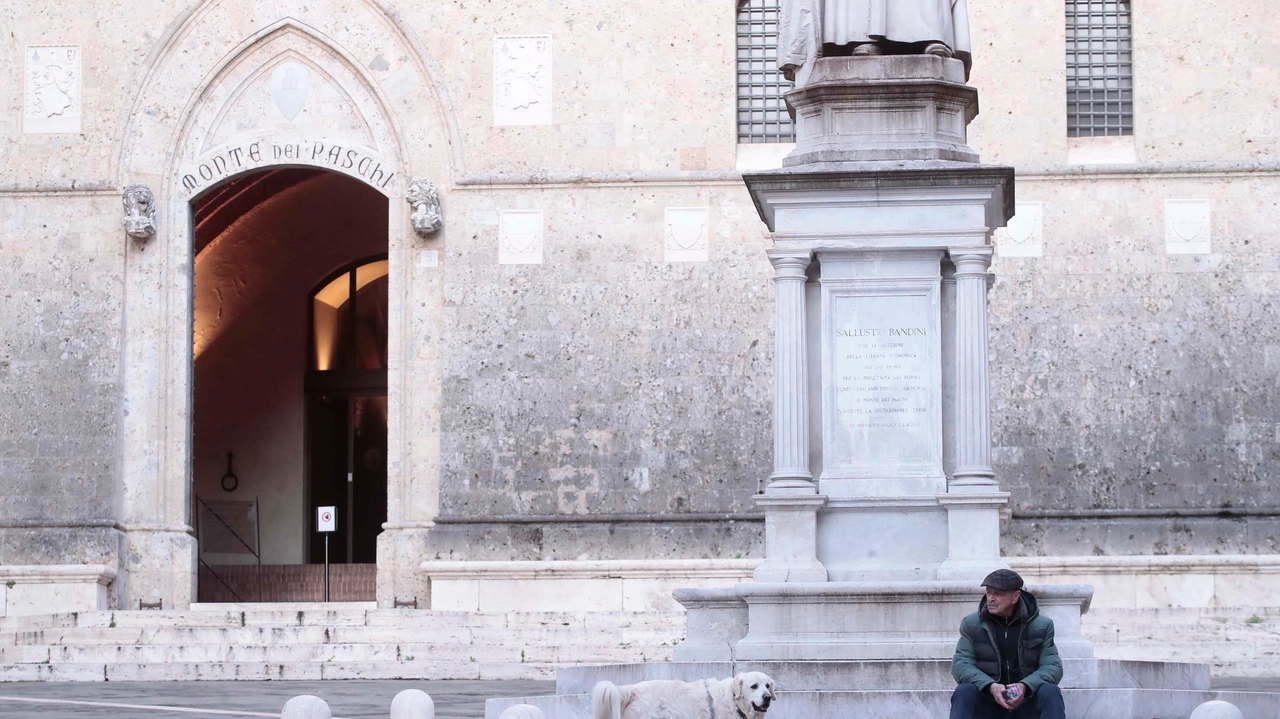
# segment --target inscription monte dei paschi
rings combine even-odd
[[[244,171],[267,165],[294,164],[327,167],[360,177],[376,187],[385,188],[396,173],[383,165],[383,160],[360,148],[327,143],[321,140],[300,139],[287,141],[257,140],[220,151],[183,168],[181,178],[184,189],[193,194],[213,183]]]
[[[933,374],[930,370],[931,346],[937,343],[931,323],[914,320],[929,317],[927,297],[886,297],[864,296],[839,299],[835,306],[837,310],[833,346],[833,368],[835,458],[860,463],[928,459],[932,452]]]

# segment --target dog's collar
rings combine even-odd
[[[747,719],[746,715],[740,708],[735,706],[739,719]]]

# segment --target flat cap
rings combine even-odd
[[[1015,572],[1009,569],[998,569],[989,574],[983,581],[981,587],[988,587],[1000,591],[1009,591],[1022,589],[1024,585],[1023,578]]]

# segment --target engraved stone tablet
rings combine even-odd
[[[82,98],[81,79],[81,51],[79,45],[27,46],[25,53],[25,86],[23,133],[79,133],[81,129]]]
[[[552,44],[550,35],[535,36],[499,36],[494,38],[494,67],[493,90],[494,126],[552,125]]]
[[[1210,201],[1206,199],[1171,199],[1165,201],[1166,235],[1166,253],[1171,254],[1206,254],[1210,252],[1210,228],[1211,212]]]
[[[704,262],[708,260],[709,237],[709,208],[665,208],[665,226],[664,259],[668,262]]]
[[[849,279],[828,278],[827,272],[840,273],[839,266],[823,267],[823,457],[822,482],[838,496],[863,496],[887,493],[926,493],[946,490],[941,461],[941,357],[939,280],[925,277],[893,276],[899,270],[872,258],[857,262]]]
[[[499,264],[541,264],[543,260],[543,212],[539,210],[503,210],[500,215]]]
[[[1038,202],[1019,203],[1016,206],[1016,214],[1008,221],[1007,226],[996,230],[996,241],[999,254],[1006,257],[1042,257],[1043,233],[1043,204]]]

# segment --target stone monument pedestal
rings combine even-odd
[[[977,115],[977,93],[965,84],[961,61],[921,55],[818,58],[803,87],[786,95],[796,119],[797,146],[778,170],[750,173],[743,178],[775,243],[767,253],[775,269],[774,471],[756,504],[766,513],[765,558],[751,582],[716,590],[681,589],[673,594],[687,609],[687,635],[671,663],[563,669],[555,697],[490,701],[486,715],[493,719],[512,702],[540,705],[551,719],[590,718],[589,692],[598,679],[626,684],[655,679],[696,680],[755,670],[772,675],[782,692],[769,717],[898,719],[946,717],[955,683],[949,673],[961,619],[979,608],[981,577],[1001,566],[998,523],[1009,496],[999,489],[991,463],[987,298],[992,233],[1013,215],[1013,168],[982,165],[966,142],[966,125]],[[1094,589],[1077,584],[1028,587],[1053,622],[1063,664],[1068,718],[1179,719],[1215,697],[1236,703],[1249,716],[1276,717],[1280,695],[1212,693],[1206,665],[1099,661],[1080,629]]]

